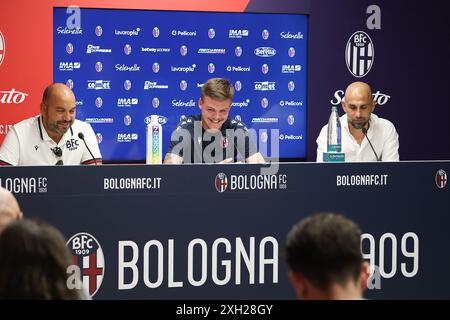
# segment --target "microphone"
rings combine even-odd
[[[367,135],[367,131],[369,131],[363,126],[362,125],[361,129],[363,133],[367,139],[376,157],[377,161],[381,161],[381,160],[378,156],[370,140]]]
[[[95,165],[97,165],[97,162],[94,156],[88,146],[84,138],[84,135],[81,131],[80,133],[79,131],[78,136],[84,143],[84,144],[89,152],[91,156],[94,161]]]

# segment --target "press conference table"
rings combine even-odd
[[[295,222],[315,212],[330,211],[341,213],[356,221],[363,230],[362,250],[365,258],[375,266],[375,272],[365,296],[372,299],[413,298],[450,298],[450,274],[446,271],[450,265],[450,193],[446,173],[450,173],[450,161],[431,161],[425,162],[371,163],[283,163],[272,175],[260,175],[260,165],[229,164],[225,165],[108,165],[98,166],[0,167],[0,184],[15,193],[26,216],[40,218],[56,226],[64,233],[84,275],[84,281],[96,299],[295,299],[295,294],[287,279],[287,270],[281,254],[287,232]]]

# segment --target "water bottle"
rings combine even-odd
[[[162,127],[159,123],[158,119],[158,115],[151,115],[150,122],[147,126],[146,139],[146,164],[162,164]]]
[[[336,106],[332,106],[331,114],[329,118],[328,125],[327,148],[327,152],[341,152],[341,127],[339,115]]]

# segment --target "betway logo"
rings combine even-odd
[[[124,64],[116,64],[115,67],[116,70],[114,71],[119,71],[123,72],[126,71],[130,71],[134,72],[136,71],[140,71],[140,66],[136,64],[135,64],[132,66],[127,66]]]
[[[28,95],[29,94],[19,91],[15,90],[15,88],[13,88],[9,91],[0,91],[0,103],[5,104],[19,104],[23,102]]]
[[[174,99],[173,101],[172,99],[172,107],[195,107],[196,105],[195,101],[192,99],[186,102],[184,101]]]
[[[247,37],[249,35],[249,31],[247,30],[240,30],[230,29],[229,32],[229,38],[238,38]]]
[[[300,72],[302,68],[301,69],[301,65],[282,65],[282,73],[291,73]]]
[[[81,35],[82,33],[82,29],[80,28],[69,29],[68,27],[64,27],[64,28],[60,26],[57,29],[58,34],[64,34]]]
[[[80,62],[60,62],[59,69],[61,71],[74,71],[74,69],[80,69],[81,65]]]
[[[183,72],[187,73],[190,72],[194,72],[195,70],[196,66],[194,63],[192,66],[182,67],[171,66],[171,71],[174,72]]]
[[[251,70],[250,66],[246,67],[238,66],[227,66],[226,69],[227,71],[232,72],[250,72]]]
[[[140,32],[140,28],[135,28],[137,29],[129,30],[123,30],[125,31],[119,30],[115,30],[115,35],[119,35],[132,36],[138,36],[139,32]]]
[[[254,52],[255,55],[261,57],[271,57],[275,55],[276,55],[276,51],[274,48],[270,47],[259,47],[255,49]]]
[[[133,105],[137,105],[139,101],[138,102],[138,98],[118,98],[117,102],[117,106],[120,107],[131,107]]]
[[[301,32],[295,33],[297,34],[292,34],[289,32],[282,32],[280,33],[281,39],[297,39],[295,40],[303,39],[304,36],[303,35]]]

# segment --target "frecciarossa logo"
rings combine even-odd
[[[222,193],[228,190],[232,191],[237,190],[270,190],[287,189],[287,175],[283,174],[269,175],[230,175],[229,177],[223,172],[217,174],[214,180],[214,185],[216,190],[220,193]]]

